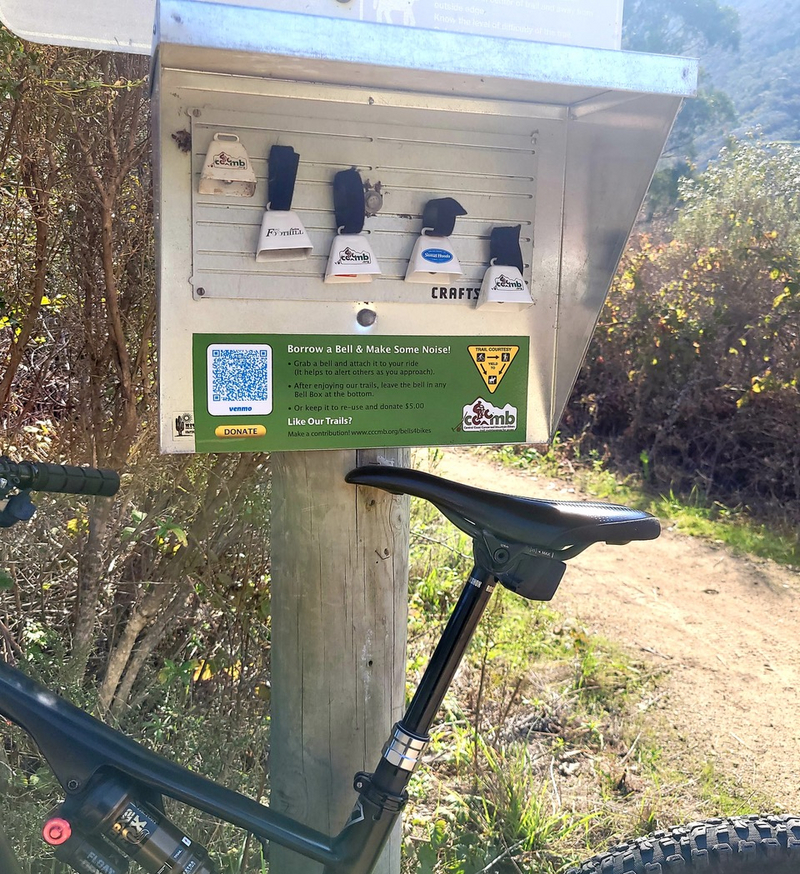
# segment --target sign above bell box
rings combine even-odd
[[[571,390],[615,269],[681,100],[695,89],[698,65],[692,60],[403,27],[388,32],[384,24],[265,8],[195,0],[160,0],[153,76],[160,302],[161,447],[164,452],[279,450],[550,441]]]
[[[261,8],[325,16],[352,21],[366,21],[416,28],[500,36],[560,44],[618,49],[620,45],[623,0],[560,0],[556,3],[545,0],[216,0],[221,3],[239,7]],[[149,54],[153,44],[153,22],[156,16],[156,0],[82,0],[78,3],[66,3],[62,0],[0,0],[0,19],[14,32],[23,38],[42,43]]]

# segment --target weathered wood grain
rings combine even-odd
[[[357,770],[374,770],[392,724],[403,712],[407,615],[408,533],[408,499],[369,488],[357,488],[344,482],[344,474],[358,464],[376,461],[379,456],[407,466],[408,450],[382,450],[369,452],[339,451],[272,454],[272,660],[271,804],[277,809],[328,834],[339,833],[356,799],[351,784]],[[318,874],[322,867],[274,845],[270,850],[271,870],[279,874]],[[377,867],[378,874],[399,873],[399,834],[397,830]]]

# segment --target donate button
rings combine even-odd
[[[225,438],[256,437],[262,437],[266,435],[267,431],[266,427],[262,425],[245,425],[231,424],[229,425],[220,425],[216,427],[215,432],[216,437]]]

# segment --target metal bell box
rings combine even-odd
[[[160,312],[161,447],[164,452],[279,450],[550,441],[568,398],[612,277],[681,100],[696,90],[697,65],[693,60],[525,41],[478,33],[459,33],[197,0],[161,0],[157,12],[154,64]],[[257,178],[253,196],[228,196],[200,182],[214,142],[241,144]],[[217,159],[232,180],[243,159],[237,148]],[[336,252],[336,271],[329,260],[338,234],[348,237]],[[490,266],[493,293],[480,290]]]

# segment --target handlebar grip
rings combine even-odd
[[[118,491],[120,484],[119,474],[114,470],[89,467],[78,467],[45,463],[25,462],[14,463],[5,459],[0,459],[0,476],[6,477],[19,488],[39,491],[106,496],[112,496]]]

